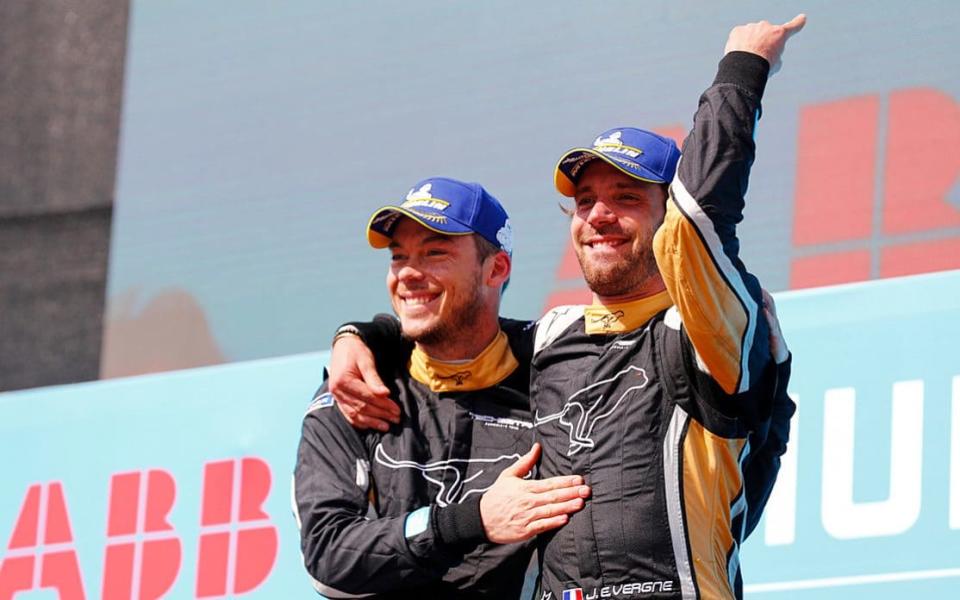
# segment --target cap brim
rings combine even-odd
[[[397,206],[384,206],[374,212],[368,221],[367,230],[367,241],[374,248],[384,248],[390,245],[392,237],[391,233],[395,226],[393,222],[386,228],[377,228],[378,218],[388,213],[392,213],[410,218],[422,226],[432,231],[445,235],[465,235],[474,233],[474,231],[462,223],[446,215],[431,215],[424,213],[419,213]],[[445,221],[441,224],[430,219],[440,217]]]
[[[563,163],[573,157],[585,154],[592,156],[593,158],[602,160],[613,167],[627,175],[635,179],[651,183],[668,183],[660,179],[652,177],[647,177],[627,169],[626,167],[604,154],[592,148],[574,148],[565,153],[558,161],[555,170],[555,188],[563,195],[569,197],[574,197],[576,192],[576,182],[562,167]]]

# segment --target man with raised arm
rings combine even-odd
[[[531,384],[538,438],[543,445],[541,476],[581,473],[593,491],[592,500],[563,528],[539,539],[542,556],[541,590],[558,597],[568,588],[612,598],[642,595],[688,598],[730,598],[742,595],[739,556],[749,511],[743,465],[751,460],[750,433],[768,429],[776,371],[770,352],[760,284],[740,262],[736,225],[740,222],[755,148],[754,133],[769,72],[777,67],[786,39],[804,25],[802,15],[781,27],[762,22],[733,29],[713,84],[703,93],[682,157],[670,141],[631,127],[601,133],[591,147],[573,149],[560,158],[555,175],[557,190],[573,199],[570,230],[575,251],[595,301],[591,307],[558,307],[542,318],[537,329]]]
[[[790,362],[771,357],[770,335],[760,285],[740,261],[736,225],[740,222],[755,148],[753,139],[767,77],[778,68],[786,40],[805,25],[803,14],[785,24],[753,23],[732,29],[713,84],[703,93],[682,157],[673,142],[647,131],[626,127],[605,131],[589,146],[568,151],[558,162],[554,179],[559,193],[574,199],[569,211],[571,239],[594,299],[593,305],[553,308],[537,325],[530,384],[537,438],[542,445],[540,477],[580,474],[593,491],[589,501],[561,528],[538,536],[541,566],[538,598],[741,598],[739,546],[756,521],[776,474],[775,461],[760,456],[782,454],[791,405],[778,381]],[[367,396],[389,418],[383,392],[374,384]],[[359,410],[345,390],[342,401]],[[366,361],[352,371],[369,372]]]
[[[388,292],[405,336],[415,344],[405,350],[409,360],[382,361],[382,373],[404,416],[386,431],[357,431],[345,421],[324,384],[304,417],[293,491],[304,562],[317,590],[326,597],[429,598],[486,598],[495,593],[519,597],[536,534],[566,524],[569,513],[581,509],[589,491],[578,474],[536,480],[531,477],[540,449],[534,443],[528,389],[532,329],[524,323],[498,320],[501,289],[510,275],[512,238],[508,216],[498,201],[479,185],[443,178],[432,178],[417,183],[401,204],[380,208],[369,221],[367,236],[373,248],[389,248]]]

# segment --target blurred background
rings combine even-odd
[[[585,144],[609,126],[638,125],[683,138],[733,25],[752,19],[786,20],[803,9],[811,24],[787,49],[783,71],[769,83],[742,236],[744,260],[770,290],[778,291],[960,268],[960,54],[953,48],[960,14],[953,2],[894,3],[740,2],[734,6],[705,2],[512,3],[232,1],[11,0],[1,10],[0,239],[3,245],[0,390],[64,383],[305,352],[325,348],[337,324],[389,310],[383,283],[387,259],[364,243],[365,220],[377,206],[400,199],[417,179],[438,174],[481,182],[507,206],[516,231],[515,274],[503,311],[518,318],[535,318],[549,305],[588,298],[566,241],[567,230],[551,180],[555,161],[566,148]]]
[[[0,542],[35,501],[55,508],[59,485],[73,492],[71,542],[81,549],[77,579],[91,596],[109,581],[101,556],[116,473],[139,473],[165,490],[165,472],[179,487],[168,530],[180,532],[173,579],[157,588],[180,597],[247,593],[238,579],[224,589],[203,586],[196,511],[208,491],[200,477],[215,461],[234,461],[238,480],[259,459],[285,478],[292,464],[301,410],[317,385],[335,326],[390,310],[384,286],[388,257],[365,244],[366,221],[376,207],[401,199],[420,178],[439,175],[480,182],[507,206],[515,234],[514,272],[502,313],[532,319],[552,304],[589,302],[552,183],[554,163],[566,149],[590,143],[601,130],[629,124],[683,139],[733,25],[763,19],[781,23],[805,11],[808,27],[789,42],[782,70],[768,83],[744,222],[739,229],[744,261],[781,303],[782,321],[796,356],[793,394],[802,406],[780,499],[771,502],[764,537],[746,551],[748,591],[756,597],[891,597],[920,592],[948,598],[958,586],[957,553],[926,548],[960,549],[960,356],[953,341],[960,330],[960,5],[950,0],[846,2],[784,0],[605,2],[392,2],[205,0],[4,0],[0,5],[0,393],[0,446],[5,457],[29,456],[1,474]],[[265,597],[310,591],[297,564],[295,533],[285,521],[259,591]],[[13,536],[0,569],[0,597],[12,564],[41,551]],[[271,486],[268,513],[286,520],[285,484]],[[828,458],[833,451],[850,454],[850,468]]]

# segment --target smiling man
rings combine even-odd
[[[531,473],[540,451],[534,444],[528,390],[532,330],[527,324],[498,319],[501,291],[510,274],[512,237],[508,216],[498,201],[478,184],[433,177],[418,183],[400,204],[380,208],[370,219],[366,238],[373,247],[390,249],[387,289],[404,335],[414,346],[381,363],[381,374],[402,411],[402,419],[385,431],[357,431],[347,424],[324,383],[304,418],[293,492],[305,565],[320,593],[328,597],[426,598],[484,598],[496,593],[518,597],[532,552],[532,536],[567,523],[569,513],[580,509],[589,492],[579,475],[534,480]]]
[[[664,218],[669,179],[675,171],[680,152],[672,141],[652,133],[632,128],[622,128],[599,136],[591,149],[576,150],[565,155],[558,166],[557,185],[564,195],[576,197],[575,207],[565,212],[571,217],[571,240],[585,279],[594,293],[613,302],[622,297],[649,296],[664,290],[653,250],[653,236]],[[625,209],[619,219],[611,210],[594,210],[599,199],[616,197]],[[628,168],[650,179],[639,179]],[[641,152],[647,155],[640,161]],[[579,183],[574,186],[571,177]]]
[[[802,15],[781,26],[763,22],[737,27],[731,33],[713,85],[704,92],[682,155],[672,141],[642,129],[623,127],[600,133],[591,146],[571,149],[560,158],[555,173],[555,188],[574,202],[569,211],[571,240],[595,302],[589,306],[557,307],[539,321],[531,371],[538,440],[544,445],[540,475],[583,474],[593,493],[591,501],[557,532],[539,537],[542,570],[539,590],[548,597],[579,589],[586,597],[731,598],[742,596],[739,548],[763,504],[753,488],[768,489],[762,479],[750,481],[756,451],[770,429],[782,353],[772,351],[761,286],[740,261],[736,226],[742,219],[747,184],[755,152],[754,133],[768,76],[778,65],[786,40],[805,25]],[[771,477],[769,470],[757,469],[752,474]]]

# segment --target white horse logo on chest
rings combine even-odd
[[[500,456],[495,458],[449,459],[423,464],[408,460],[394,459],[388,455],[380,442],[376,447],[375,456],[376,462],[388,468],[397,470],[407,468],[420,471],[424,479],[437,485],[439,490],[436,496],[437,504],[442,507],[461,502],[473,494],[481,494],[491,487],[502,470],[521,457],[518,453]],[[468,478],[464,476],[470,464],[486,465]],[[453,480],[448,490],[444,475],[451,472]],[[481,477],[488,472],[493,473],[492,477]],[[482,482],[488,482],[484,487],[478,487]],[[529,478],[532,472],[524,477]]]
[[[596,382],[572,394],[559,412],[542,417],[537,413],[535,422],[537,426],[557,420],[561,426],[568,428],[570,442],[567,455],[571,456],[586,448],[592,448],[596,445],[592,437],[594,429],[599,422],[613,414],[628,396],[647,386],[649,380],[643,368],[629,366],[610,378]],[[591,392],[610,386],[620,378],[633,377],[638,379],[637,383],[628,387],[612,403],[602,393],[588,409],[584,406],[589,400]]]

